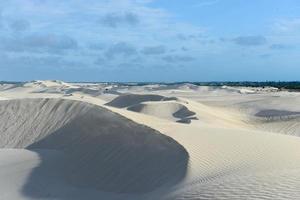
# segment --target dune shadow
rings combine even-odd
[[[173,101],[178,99],[175,97],[165,97],[160,95],[148,94],[140,95],[142,94],[133,94],[129,93],[127,94],[123,94],[117,97],[111,101],[107,103],[106,104],[106,105],[118,108],[126,108],[126,107],[142,103],[148,101]]]
[[[35,199],[67,199],[65,195],[67,191],[65,191],[66,187],[65,186],[66,184],[63,178],[65,171],[65,166],[66,162],[64,154],[58,151],[52,150],[36,149],[32,151],[38,154],[40,160],[40,164],[35,168],[33,170],[30,174],[25,184],[22,189],[23,196],[29,197]]]
[[[300,115],[300,112],[289,111],[287,110],[281,110],[270,109],[266,110],[262,110],[256,113],[255,116],[258,117],[276,117],[291,116]]]
[[[145,126],[136,123],[120,115],[103,108],[96,106],[92,106],[89,110],[77,116],[54,132],[27,147],[26,148],[39,154],[41,161],[40,165],[32,171],[22,191],[25,196],[38,199],[45,198],[69,199],[68,192],[63,189],[64,185],[70,186],[70,191],[74,190],[74,188],[86,190],[92,189],[97,191],[124,194],[131,194],[138,195],[151,192],[161,187],[171,187],[181,181],[186,175],[189,158],[188,152],[181,145],[171,138],[162,134],[157,131]],[[60,152],[49,158],[49,153],[45,153],[43,150]]]

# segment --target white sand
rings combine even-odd
[[[186,106],[181,103],[167,101],[165,102],[149,102],[137,104],[131,106],[127,108],[128,110],[154,116],[160,118],[167,119],[171,121],[179,121],[192,118],[195,114],[195,113],[189,110]]]
[[[300,135],[299,107],[300,97],[299,93],[278,92],[274,89],[244,88],[243,92],[238,92],[234,89],[201,87],[190,85],[181,85],[174,87],[167,87],[158,85],[125,87],[113,86],[108,87],[104,84],[83,85],[79,84],[74,85],[56,81],[40,81],[17,86],[0,86],[0,98],[9,100],[0,100],[0,144],[3,149],[0,152],[0,199],[145,199],[149,200],[160,199],[300,199],[300,138],[291,135]],[[184,107],[192,111],[199,120],[192,120],[190,124],[177,123],[173,114]],[[118,106],[114,107],[106,103],[119,93],[136,93],[128,99],[117,99]],[[155,95],[177,98],[158,98]],[[133,113],[129,107],[138,108]],[[260,111],[265,115],[257,116]]]

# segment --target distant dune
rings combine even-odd
[[[168,119],[172,121],[177,121],[185,123],[190,123],[192,118],[193,119],[195,119],[195,117],[193,118],[193,117],[196,113],[189,110],[188,109],[188,108],[183,105],[179,103],[173,102],[159,102],[155,103],[142,103],[131,106],[127,108],[128,110],[142,113],[155,116],[161,118]]]

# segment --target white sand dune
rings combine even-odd
[[[0,199],[61,199],[151,200],[242,199],[300,199],[300,137],[290,136],[298,134],[300,121],[298,117],[300,97],[298,93],[255,90],[255,93],[248,94],[216,88],[179,85],[173,88],[154,86],[134,86],[130,87],[115,85],[108,88],[115,94],[99,93],[95,88],[102,90],[108,86],[101,84],[97,85],[73,84],[68,85],[71,96],[65,96],[65,89],[53,94],[51,90],[65,84],[59,82],[43,84],[44,90],[39,92],[35,84],[23,85],[5,85],[0,86],[0,111]],[[189,124],[174,123],[177,119],[192,116],[200,119]],[[87,88],[94,88],[86,92],[77,92]],[[70,88],[79,88],[72,93]],[[128,94],[129,91],[136,94]]]
[[[191,119],[198,119],[194,115],[197,113],[191,111],[185,106],[181,103],[185,103],[179,100],[175,97],[166,97],[159,95],[147,94],[141,95],[143,94],[122,94],[106,104],[106,105],[118,108],[126,108],[131,111],[138,112],[154,116],[160,118],[178,122],[183,123],[191,123]]]
[[[142,103],[131,106],[127,108],[127,109],[131,111],[138,112],[154,116],[161,118],[184,123],[190,123],[191,119],[195,119],[197,118],[193,117],[195,114],[195,112],[189,111],[187,107],[179,103],[175,102],[148,102],[146,103]]]
[[[257,129],[271,132],[292,135],[300,136],[300,99],[298,93],[284,93],[286,92],[276,95],[272,95],[264,94],[253,98],[255,99],[248,98],[248,101],[239,103],[234,105],[230,106],[232,110],[233,109],[242,114],[241,118],[248,123],[256,127]]]
[[[65,157],[65,165],[62,173],[60,172],[71,185],[87,188],[110,192],[125,193],[143,193],[151,191],[160,186],[167,184],[174,184],[184,177],[188,160],[188,154],[182,146],[170,138],[161,134],[154,130],[137,124],[121,116],[103,108],[82,102],[58,99],[24,99],[18,100],[0,101],[1,122],[0,129],[0,135],[1,139],[0,144],[1,148],[26,148],[33,151],[42,149],[55,150],[63,153]],[[43,168],[43,162],[38,168]],[[27,195],[35,195],[35,193]]]
[[[196,123],[185,126],[155,120],[149,116],[131,112],[129,112],[123,109],[118,111],[138,122],[146,124],[174,138],[186,148],[190,156],[189,169],[186,178],[174,189],[164,196],[165,199],[268,199],[298,199],[300,192],[296,189],[300,182],[299,176],[300,162],[299,150],[300,138],[252,130],[247,127],[234,122],[235,119],[229,119],[233,124],[227,122],[222,125],[222,128],[215,124],[213,118],[207,119],[208,124],[197,125]],[[189,106],[196,106],[198,114],[205,114],[207,111],[205,107],[202,108],[196,104],[190,103]],[[292,180],[285,180],[288,175],[293,176]],[[216,121],[220,120],[216,115],[215,117]]]

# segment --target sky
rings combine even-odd
[[[78,81],[150,82],[203,81],[289,81],[300,80],[300,0],[294,0],[135,0],[8,0],[0,2],[0,80],[7,81],[51,80]]]

